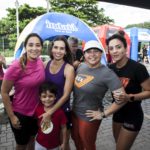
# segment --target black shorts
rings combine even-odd
[[[30,138],[31,137],[36,135],[38,130],[37,121],[34,117],[26,116],[23,115],[17,112],[15,112],[15,114],[19,119],[22,127],[20,128],[22,129],[17,129],[12,126],[11,121],[10,122],[12,130],[13,131],[16,142],[19,145],[25,145],[29,142]]]
[[[0,92],[1,92],[2,80],[0,80]]]
[[[131,131],[136,131],[134,132],[140,131],[143,121],[143,111],[141,106],[142,105],[138,103],[138,104],[133,102],[132,104],[130,103],[127,104],[113,115],[113,121],[117,123],[123,123],[123,127],[128,130]]]
[[[66,125],[68,130],[72,128],[71,113],[72,112],[68,111],[63,112],[65,113],[67,120],[67,124]]]

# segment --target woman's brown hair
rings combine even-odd
[[[72,65],[73,63],[73,61],[71,51],[67,40],[65,36],[57,36],[52,42],[51,46],[49,50],[50,52],[50,56],[52,60],[53,58],[52,51],[53,45],[54,47],[54,42],[57,41],[63,41],[65,44],[66,55],[64,57],[64,61]]]

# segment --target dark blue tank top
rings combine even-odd
[[[64,63],[60,69],[56,74],[52,74],[49,70],[51,62],[52,61],[49,61],[46,67],[45,72],[45,78],[47,82],[55,84],[57,87],[57,94],[56,101],[57,101],[62,97],[64,89],[65,80],[64,71],[66,63]],[[70,109],[69,100],[66,101],[66,102],[62,107],[64,111],[69,111]]]

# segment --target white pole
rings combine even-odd
[[[50,1],[48,0],[46,0],[47,4],[47,13],[49,13],[50,7]],[[49,41],[47,39],[46,43],[47,47],[47,51],[49,47]]]
[[[17,40],[19,37],[19,13],[18,12],[19,4],[18,0],[15,1],[16,11],[16,23],[17,27],[16,25],[17,33]]]
[[[49,0],[46,0],[47,4],[47,14],[49,12],[50,8],[50,4]]]

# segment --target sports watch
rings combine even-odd
[[[135,98],[136,97],[132,96],[130,98],[130,102],[134,102]]]

